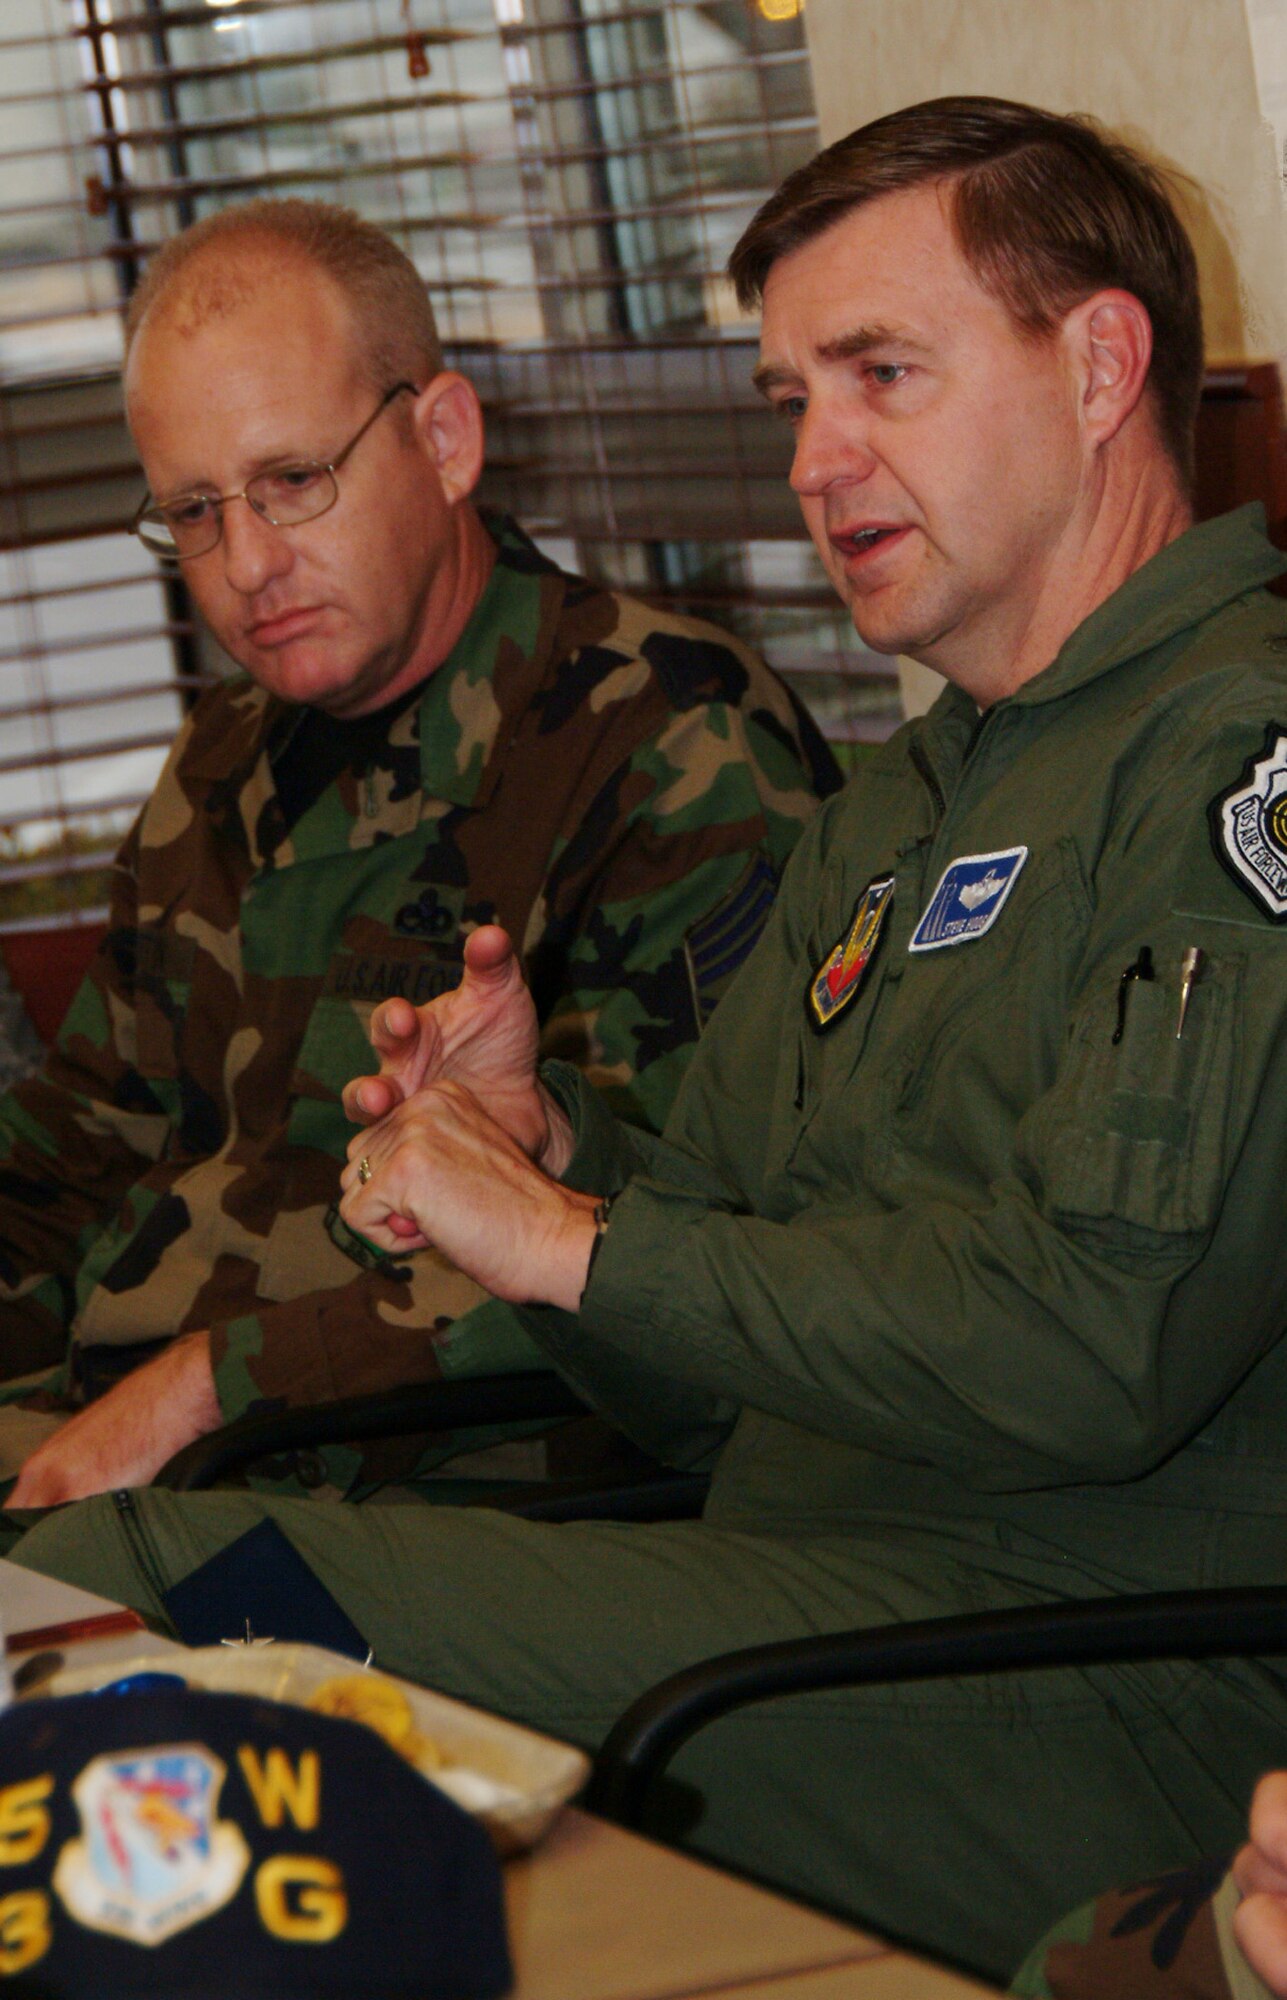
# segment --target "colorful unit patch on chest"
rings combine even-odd
[[[893,897],[894,877],[890,875],[873,879],[862,892],[847,932],[812,976],[806,993],[810,1017],[817,1029],[827,1029],[856,996],[878,946]]]
[[[1279,724],[1270,724],[1260,758],[1249,760],[1236,784],[1213,801],[1210,810],[1212,833],[1218,857],[1253,900],[1274,922],[1287,922],[1287,731]]]
[[[1030,853],[1026,844],[990,853],[956,858],[945,869],[908,945],[911,953],[927,952],[970,941],[986,933],[997,919]]]

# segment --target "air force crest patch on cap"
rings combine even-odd
[[[1262,910],[1276,923],[1287,922],[1287,729],[1278,724],[1270,724],[1260,756],[1249,759],[1235,785],[1215,799],[1209,808],[1212,834],[1218,858]]]
[[[53,1882],[69,1913],[85,1926],[153,1947],[226,1905],[238,1890],[252,1857],[237,1824],[217,1818],[217,1801],[226,1772],[223,1762],[198,1743],[97,1757],[85,1768],[71,1790],[81,1817],[82,1836],[63,1847],[54,1872]]]
[[[926,952],[971,941],[987,932],[997,919],[1030,853],[1026,844],[1004,850],[957,858],[950,863],[939,881],[908,945],[911,953]]]
[[[11,1703],[0,1716],[0,1991],[52,2000],[189,2000],[209,1994],[232,2000],[499,2000],[513,1988],[499,1863],[488,1831],[394,1748],[388,1697],[403,1701],[397,1683],[353,1670],[330,1680],[335,1714],[267,1698],[185,1687],[179,1675],[132,1674],[123,1685]],[[304,1681],[297,1700],[318,1700],[326,1686]],[[391,1736],[370,1725],[377,1700]],[[174,1654],[184,1675],[202,1653]],[[307,1650],[327,1673],[326,1654]],[[357,1678],[363,1703],[348,1699]]]
[[[876,951],[893,897],[894,875],[875,878],[863,889],[848,929],[810,979],[806,995],[811,1022],[819,1030],[827,1028],[854,999]]]

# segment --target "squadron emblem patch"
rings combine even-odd
[[[52,1882],[69,1913],[83,1925],[146,1946],[155,1946],[225,1906],[237,1892],[251,1857],[240,1827],[215,1815],[225,1773],[224,1762],[200,1744],[185,1744],[101,1756],[88,1763],[71,1789],[81,1817],[82,1837],[68,1841],[58,1856]]]
[[[893,898],[894,875],[873,878],[861,894],[848,930],[811,977],[806,996],[811,1021],[819,1031],[830,1026],[856,996],[876,952]]]
[[[909,943],[909,951],[917,954],[963,943],[983,935],[995,923],[1027,859],[1030,850],[1022,844],[1009,849],[954,859],[943,873]]]
[[[1218,858],[1262,910],[1275,922],[1287,922],[1287,729],[1278,724],[1270,724],[1260,756],[1249,759],[1237,783],[1212,801],[1209,811],[1212,836]]]

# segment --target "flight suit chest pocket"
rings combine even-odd
[[[1064,1217],[1131,1226],[1165,1235],[1207,1232],[1216,1221],[1226,1176],[1229,1121],[1240,1035],[1244,965],[1237,955],[1207,960],[1191,990],[1180,1029],[1179,953],[1170,976],[1132,981],[1120,1011],[1118,981],[1099,980],[1075,1019],[1066,1066],[1036,1121],[1037,1160],[1049,1209]]]
[[[148,1079],[173,1079],[180,1074],[184,1025],[188,1011],[197,956],[195,940],[157,929],[142,928],[136,933],[134,986],[138,1071]]]

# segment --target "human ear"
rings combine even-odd
[[[1080,415],[1084,433],[1091,442],[1099,445],[1113,438],[1139,404],[1146,386],[1153,349],[1152,325],[1146,307],[1131,293],[1117,289],[1098,292],[1071,311],[1064,324],[1064,335],[1076,357],[1080,387]]]
[[[413,407],[413,419],[418,439],[435,466],[449,505],[470,496],[482,472],[485,444],[483,416],[477,393],[466,377],[453,371],[444,371],[435,376],[420,393]]]

